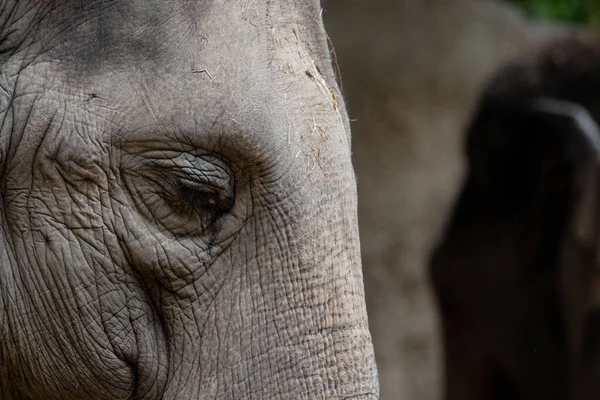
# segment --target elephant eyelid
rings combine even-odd
[[[232,185],[232,176],[228,168],[216,165],[209,161],[211,165],[207,166],[207,165],[179,168],[178,174],[181,185],[193,187],[202,186],[215,191],[227,191]]]
[[[172,183],[175,188],[180,187],[207,188],[199,191],[230,191],[234,183],[234,177],[227,161],[215,155],[209,154],[200,156],[187,153],[180,153],[166,157],[164,152],[148,152],[143,154],[150,159],[148,164],[154,171],[159,173],[164,178]],[[156,154],[161,155],[161,158],[156,157]]]
[[[232,207],[234,198],[234,188],[233,175],[225,162],[215,157],[199,157],[191,162],[187,158],[185,167],[176,168],[176,184],[178,191],[183,199],[189,204],[197,208],[206,209],[219,213],[228,211]]]
[[[227,192],[211,189],[211,188],[194,185],[188,185],[181,182],[179,189],[179,191],[184,200],[189,204],[195,207],[203,209],[210,209],[210,210],[218,213],[227,212],[232,207],[233,201],[233,195]]]

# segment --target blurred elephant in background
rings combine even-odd
[[[467,130],[488,79],[507,61],[571,31],[567,28],[527,21],[517,9],[498,2],[474,0],[430,1],[396,0],[331,0],[326,3],[324,16],[339,68],[341,85],[349,107],[353,138],[353,156],[358,182],[361,247],[369,317],[380,378],[382,399],[435,400],[442,398],[443,378],[442,331],[429,277],[428,263],[432,252],[441,237],[464,178],[466,162],[463,146]]]

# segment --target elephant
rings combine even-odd
[[[377,373],[368,326],[360,261],[356,184],[351,162],[349,121],[334,75],[318,0],[108,0],[4,0],[0,1],[0,397],[4,399],[378,399]]]
[[[368,313],[380,378],[381,398],[387,400],[440,400],[443,395],[444,382],[442,338],[438,311],[428,271],[429,258],[441,238],[467,171],[462,146],[466,131],[487,81],[505,62],[526,52],[555,35],[554,27],[543,28],[527,20],[519,10],[503,2],[472,0],[435,1],[395,0],[329,0],[325,8],[325,23],[332,41],[351,118],[353,139],[353,159],[358,181],[359,224]]]
[[[539,51],[513,61],[500,70],[489,84],[468,133],[466,152],[469,164],[469,173],[442,241],[431,259],[431,273],[443,321],[447,377],[445,398],[449,400],[490,400],[513,399],[581,400],[596,399],[600,396],[600,281],[598,253],[600,233],[600,138],[598,96],[600,89],[600,40],[578,36],[553,41]]]

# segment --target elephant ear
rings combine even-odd
[[[561,247],[558,274],[559,289],[567,332],[571,376],[575,399],[600,399],[600,263],[599,259],[600,239],[600,174],[599,170],[600,150],[600,132],[597,125],[599,105],[598,94],[600,87],[600,41],[598,37],[588,37],[585,41],[580,38],[568,38],[547,48],[538,61],[539,83],[545,93],[557,98],[579,103],[584,107],[571,103],[545,99],[537,99],[533,108],[543,117],[565,121],[571,124],[571,132],[583,139],[584,152],[578,162],[580,167],[575,184],[570,216]]]
[[[488,372],[491,388],[482,389],[490,394],[502,390],[527,398],[563,398],[558,393],[570,386],[564,378],[567,373],[571,376],[582,370],[582,355],[590,319],[597,302],[600,311],[600,281],[594,289],[600,231],[600,134],[596,123],[585,108],[573,102],[541,97],[536,93],[514,97],[487,91],[467,137],[468,176],[444,238],[432,260],[432,274],[446,327],[449,320],[469,321],[471,334],[485,338],[480,362]],[[466,291],[476,294],[467,300]],[[455,308],[448,313],[447,304]]]
[[[538,97],[528,101],[518,102],[513,106],[493,106],[493,119],[482,110],[484,126],[475,124],[469,146],[474,189],[483,194],[486,202],[497,212],[524,216],[528,213],[533,216],[541,232],[538,268],[554,268],[557,275],[557,291],[562,309],[571,364],[576,366],[581,360],[583,346],[592,344],[588,325],[596,312],[600,313],[600,129],[587,110],[579,104],[557,99]]]
[[[592,354],[584,349],[592,345],[595,315],[600,311],[600,262],[599,258],[600,240],[600,129],[586,109],[574,103],[544,98],[533,101],[532,110],[541,117],[556,122],[557,126],[568,126],[562,133],[577,156],[574,160],[571,190],[565,230],[560,245],[557,274],[558,288],[563,310],[571,366],[579,370],[571,372],[580,376],[582,367],[575,367],[587,362]]]
[[[596,399],[600,397],[600,201],[600,129],[587,110],[576,104],[548,99],[538,99],[533,107],[540,115],[560,123],[571,124],[572,141],[578,141],[580,156],[577,161],[578,165],[574,178],[572,198],[569,216],[560,249],[558,269],[558,291],[561,300],[566,330],[569,354],[569,367],[576,399]]]

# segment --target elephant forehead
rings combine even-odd
[[[33,51],[39,57],[52,59],[53,63],[64,67],[70,75],[81,76],[91,75],[121,68],[131,70],[147,64],[167,69],[194,68],[192,60],[207,61],[220,55],[227,56],[234,49],[240,50],[240,41],[260,53],[260,34],[248,22],[247,11],[237,7],[227,7],[214,1],[162,1],[150,0],[114,1],[66,1],[45,12],[42,18],[33,21],[28,25],[36,27],[37,37],[29,48],[41,47],[39,52]],[[254,4],[255,15],[265,16],[263,3]],[[204,51],[208,43],[221,44],[219,51]]]
[[[37,58],[51,58],[55,63],[67,66],[70,75],[93,73],[108,67],[113,69],[119,67],[131,69],[145,62],[169,68],[181,67],[184,63],[186,68],[201,67],[189,65],[191,59],[209,62],[211,58],[225,57],[230,64],[245,64],[244,59],[247,54],[259,55],[269,52],[268,36],[275,29],[281,29],[300,22],[313,28],[318,17],[318,2],[294,0],[276,4],[255,0],[221,0],[201,1],[179,0],[168,1],[154,0],[132,0],[88,1],[72,0],[54,1],[46,0],[26,7],[22,1],[9,0],[16,11],[0,13],[0,26],[8,29],[0,29],[1,49],[6,48],[23,50]],[[0,52],[1,57],[15,52]]]
[[[192,140],[211,147],[201,132],[214,140],[232,137],[250,138],[249,147],[267,145],[279,150],[295,143],[303,148],[292,149],[294,155],[310,154],[314,158],[323,156],[323,145],[318,142],[345,132],[335,95],[319,71],[330,72],[320,63],[324,57],[317,19],[317,2],[293,1],[267,4],[261,1],[221,1],[203,2],[139,0],[135,1],[87,2],[63,1],[45,15],[31,51],[26,51],[35,59],[17,72],[20,98],[11,100],[14,107],[27,109],[36,101],[36,110],[43,110],[48,115],[35,115],[40,127],[38,136],[48,136],[43,122],[52,118],[65,123],[64,127],[79,125],[78,132],[94,131],[88,136],[104,135],[109,141],[122,134],[135,140],[151,133],[163,137],[194,136]],[[22,60],[16,60],[15,65],[23,65]]]

